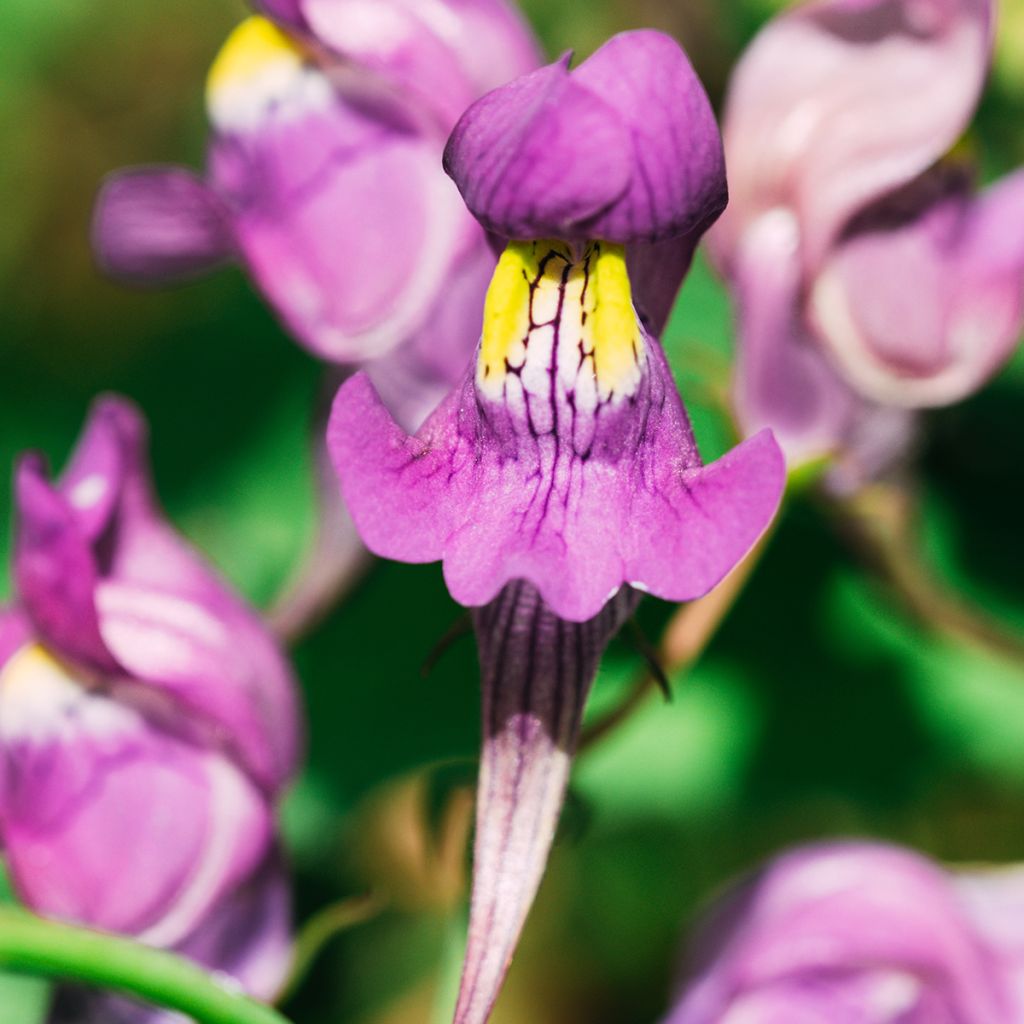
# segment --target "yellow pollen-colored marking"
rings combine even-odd
[[[551,240],[511,241],[501,256],[486,297],[477,381],[484,386],[499,387],[509,367],[523,366],[531,331],[542,329],[559,320],[559,342],[592,357],[592,370],[601,395],[629,389],[643,353],[643,336],[632,304],[632,293],[623,246],[602,242],[589,243],[580,259],[566,243]]]
[[[484,319],[478,373],[484,381],[500,378],[505,372],[506,362],[528,335],[530,324],[530,286],[539,274],[535,243],[513,241],[508,245],[500,258],[487,292],[484,308]]]
[[[41,676],[59,676],[66,679],[69,674],[64,664],[40,644],[32,642],[20,648],[8,661],[0,673],[0,689],[28,688],[36,684]]]
[[[593,344],[596,377],[603,391],[613,391],[633,373],[641,353],[643,341],[632,302],[631,286],[627,269],[625,251],[622,246],[601,242],[591,265],[586,307],[592,310],[588,322]]]
[[[258,75],[270,64],[284,60],[297,64],[304,59],[304,51],[300,43],[266,18],[257,15],[248,17],[231,32],[215,59],[208,74],[206,88],[208,99],[223,88],[244,85],[246,81]]]

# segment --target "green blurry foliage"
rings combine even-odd
[[[822,508],[802,497],[792,502],[763,563],[698,668],[675,682],[671,705],[653,697],[625,726],[579,758],[565,824],[496,1022],[586,1019],[594,1024],[656,1020],[669,990],[678,943],[694,910],[732,874],[786,844],[827,835],[862,833],[910,842],[945,858],[1024,859],[1024,670],[936,639],[908,620],[845,550]],[[76,0],[58,5],[6,0],[0,7],[0,37],[9,40],[0,106],[5,158],[0,163],[0,309],[0,463],[33,446],[62,464],[95,392],[118,389],[140,402],[151,420],[158,491],[179,528],[254,602],[268,605],[309,542],[314,519],[309,436],[322,370],[289,341],[237,270],[172,291],[132,292],[103,281],[92,267],[87,238],[92,197],[102,176],[122,164],[170,160],[201,165],[205,132],[201,92],[205,70],[226,31],[245,9],[239,0],[167,0],[159,4]],[[296,872],[298,917],[372,887],[393,898],[383,917],[333,942],[288,1011],[304,1022],[444,1020],[444,973],[457,958],[459,914],[448,899],[409,903],[390,857],[354,854],[396,781],[444,764],[455,774],[425,797],[422,819],[396,817],[393,843],[445,820],[430,800],[462,791],[479,742],[479,700],[472,640],[461,640],[425,677],[420,667],[457,616],[437,568],[382,564],[294,651],[310,716],[308,766],[284,812]],[[925,518],[921,544],[955,589],[1024,629],[1019,517],[1024,438],[1019,429],[1024,363],[1020,358],[990,388],[964,405],[932,415],[920,465]],[[552,55],[573,47],[583,56],[618,29],[653,24],[682,38],[717,102],[736,54],[778,3],[773,0],[526,0],[524,6]],[[731,350],[731,314],[725,292],[706,263],[698,260],[664,339],[706,458],[728,447],[733,430],[720,409]],[[969,143],[991,175],[1024,161],[1024,15],[1008,9],[997,71]],[[592,720],[618,701],[642,666],[636,652],[619,640],[605,661],[589,711]],[[38,985],[0,979],[0,1024],[32,1024],[46,995]],[[9,476],[0,476],[0,556],[9,552]],[[647,634],[656,638],[671,610],[650,599],[640,613]]]

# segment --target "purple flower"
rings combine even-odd
[[[685,989],[665,1024],[841,1024],[935,1024],[955,1021],[959,1024],[1010,1024],[1024,1013],[1022,933],[1017,914],[1024,898],[1024,874],[1019,870],[951,876],[920,855],[896,847],[865,843],[833,843],[801,848],[783,855],[724,897],[696,933]]]
[[[142,168],[113,175],[97,202],[93,240],[100,263],[114,276],[141,282],[180,278],[233,258],[241,261],[294,337],[323,359],[349,364],[369,362],[404,344],[420,353],[419,332],[440,317],[452,322],[448,307],[464,301],[453,281],[475,275],[481,294],[494,262],[482,235],[439,166],[444,141],[457,115],[482,92],[536,65],[537,51],[523,23],[501,0],[419,0],[294,0],[256,5],[267,15],[250,17],[235,30],[212,65],[207,88],[207,104],[213,132],[205,178],[179,168]],[[443,391],[463,368],[475,340],[471,329],[457,324],[456,337],[423,358],[442,363]]]
[[[127,934],[154,945],[181,951],[233,976],[257,995],[269,997],[280,980],[289,950],[288,899],[275,841],[274,803],[295,770],[300,738],[295,683],[286,661],[258,619],[171,530],[155,502],[146,463],[144,423],[135,408],[119,398],[98,401],[66,472],[52,484],[39,457],[25,456],[16,470],[15,606],[0,613],[0,837],[19,897],[40,913]],[[251,922],[246,928],[228,927],[230,920]]]
[[[975,391],[1005,362],[1017,341],[1024,315],[1024,175],[1018,173],[977,196],[968,175],[937,163],[963,132],[979,99],[992,49],[992,0],[816,0],[775,19],[752,44],[733,75],[723,127],[734,201],[712,235],[715,253],[735,293],[740,325],[736,401],[745,428],[774,427],[791,458],[801,460],[838,450],[862,459],[866,476],[879,468],[915,409],[952,403]]]
[[[368,369],[389,409],[406,428],[414,429],[461,376],[478,338],[479,311],[496,257],[440,166],[444,142],[459,113],[483,92],[537,65],[537,44],[516,12],[500,0],[264,0],[256,5],[263,15],[249,18],[232,33],[211,69],[206,97],[213,133],[205,176],[181,168],[159,167],[122,171],[110,176],[97,201],[92,239],[99,262],[114,277],[141,283],[180,279],[233,260],[241,262],[294,339],[324,360]],[[309,627],[365,562],[365,552],[338,500],[321,503],[318,531],[308,558],[276,606],[273,622],[290,636]]]
[[[561,806],[584,703],[605,646],[645,591],[676,602],[696,598],[714,587],[760,536],[775,512],[783,485],[782,455],[767,431],[705,468],[657,337],[701,233],[722,210],[726,195],[721,144],[708,99],[679,46],[658,32],[637,32],[616,37],[573,72],[567,58],[488,94],[467,111],[449,140],[445,163],[473,212],[489,230],[509,240],[486,295],[481,343],[465,378],[412,437],[394,423],[366,375],[355,375],[338,393],[328,435],[347,505],[366,543],[376,554],[409,562],[441,561],[453,598],[474,610],[484,694],[484,742],[478,796],[474,877],[469,942],[456,1019],[461,1024],[480,1024],[490,1012],[542,874]]]

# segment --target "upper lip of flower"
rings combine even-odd
[[[445,153],[445,164],[474,214],[487,229],[512,239],[556,238],[580,243],[592,238],[621,243],[659,240],[703,232],[724,208],[727,195],[721,142],[711,105],[685,55],[670,38],[652,30],[619,34],[571,72],[568,57],[491,92],[471,106],[455,127]]]

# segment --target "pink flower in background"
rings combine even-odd
[[[775,430],[791,461],[800,462],[830,452],[844,452],[868,478],[898,452],[910,436],[911,410],[954,403],[982,386],[1007,359],[1017,342],[1024,318],[1024,174],[1016,174],[977,195],[970,174],[937,163],[964,132],[978,102],[991,54],[994,12],[991,0],[815,0],[777,18],[762,31],[740,61],[731,81],[723,127],[733,202],[711,236],[714,253],[734,292],[740,321],[735,402],[743,425],[750,432],[767,425]]]
[[[130,935],[146,943],[181,952],[231,976],[256,995],[269,998],[281,980],[290,954],[289,896],[275,837],[274,808],[282,789],[295,773],[300,741],[296,686],[287,662],[259,620],[168,526],[154,500],[146,461],[144,423],[135,408],[119,398],[98,401],[69,466],[57,484],[50,481],[40,458],[26,455],[16,470],[15,605],[0,613],[0,839],[18,897],[42,914]]]
[[[1024,871],[1019,868],[952,874],[912,851],[872,842],[816,844],[787,852],[722,897],[694,935],[682,993],[664,1024],[849,1024],[1015,1024],[1024,1014]]]
[[[117,172],[103,187],[95,212],[94,245],[101,264],[113,275],[129,281],[156,282],[194,274],[229,260],[240,260],[293,337],[323,359],[348,365],[369,365],[397,414],[413,427],[465,367],[477,338],[477,312],[495,261],[482,233],[440,166],[444,143],[459,114],[481,93],[537,65],[538,51],[523,21],[501,0],[373,0],[302,0],[296,3],[259,5],[265,14],[251,17],[236,29],[213,64],[206,91],[212,133],[206,174],[202,178],[183,168],[146,168]]]

